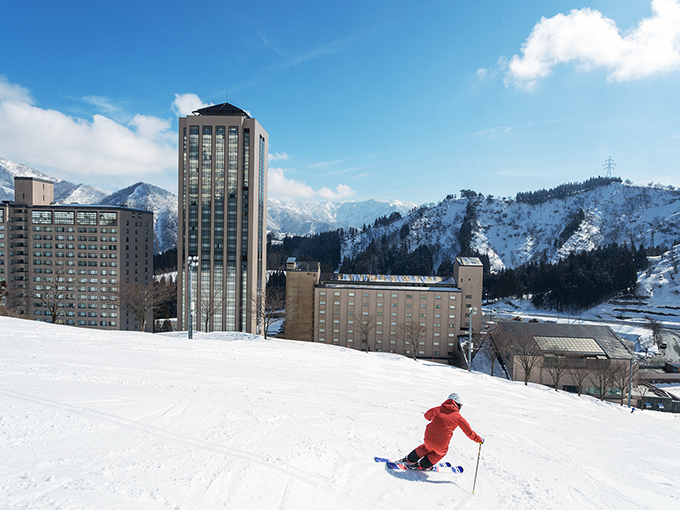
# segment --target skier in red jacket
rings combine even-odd
[[[424,416],[430,422],[426,428],[423,444],[419,446],[406,457],[398,462],[404,462],[410,469],[419,469],[426,470],[430,469],[446,455],[453,432],[458,427],[472,440],[480,444],[484,442],[483,438],[474,432],[468,423],[459,412],[462,407],[462,401],[458,394],[452,393],[442,405],[428,410]]]

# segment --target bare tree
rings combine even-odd
[[[255,312],[262,327],[262,331],[264,338],[268,338],[269,333],[273,325],[283,317],[285,316],[286,298],[285,287],[268,286],[265,296],[257,295],[252,297],[249,301],[254,314]]]
[[[412,356],[415,361],[418,347],[421,339],[425,337],[427,332],[427,328],[419,323],[405,322],[398,325],[401,339],[402,339],[412,347]]]
[[[527,385],[534,368],[540,368],[543,360],[543,353],[535,341],[530,335],[524,334],[515,338],[512,344],[512,351],[524,373],[524,379],[525,385]]]
[[[659,347],[663,341],[663,326],[661,322],[657,320],[650,316],[646,316],[645,318],[647,321],[646,327],[651,331],[654,343]]]
[[[199,306],[199,310],[205,327],[205,332],[209,332],[210,324],[217,313],[222,308],[223,300],[223,290],[220,288],[214,290],[211,292],[203,292],[202,288]]]
[[[545,355],[543,363],[543,367],[552,379],[556,392],[559,388],[559,383],[560,381],[567,371],[569,367],[568,360],[565,356],[553,355]]]
[[[613,375],[614,371],[612,361],[611,359],[603,359],[596,362],[591,373],[591,380],[599,392],[600,400],[604,400],[607,394],[609,389],[613,383]]]
[[[651,346],[654,345],[654,340],[653,336],[648,336],[644,335],[646,336],[640,336],[638,341],[641,350],[644,350],[645,354],[648,355],[648,351]]]
[[[627,394],[630,380],[637,378],[638,365],[633,363],[632,369],[629,361],[619,360],[614,360],[612,366],[612,380],[613,386],[621,390],[621,405],[624,405],[624,399]]]
[[[587,364],[587,360],[584,358],[574,358],[570,360],[570,364],[567,370],[568,375],[577,386],[578,395],[581,396],[584,383],[589,376],[591,371]]]
[[[496,362],[501,356],[501,352],[499,348],[496,343],[490,335],[486,335],[486,336],[479,346],[478,351],[482,352],[489,358],[491,362],[490,374],[493,378],[494,374],[494,370]],[[473,338],[479,338],[476,334]]]
[[[358,325],[362,350],[365,350],[365,352],[369,352],[368,339],[372,330],[375,328],[376,324],[374,315],[364,317],[362,316]]]
[[[2,306],[0,306],[0,315],[18,318],[26,318],[26,312],[28,308],[28,296],[21,284],[10,285],[5,281],[0,282],[2,286],[0,292],[0,296],[2,299]]]
[[[6,316],[10,315],[7,304],[8,302],[9,289],[5,280],[1,280],[0,283],[0,316]]]
[[[41,276],[39,281],[33,286],[33,290],[31,297],[43,307],[47,308],[52,323],[57,323],[59,318],[65,314],[65,302],[68,297],[65,279],[66,271],[65,267],[55,267],[52,274],[45,276]]]
[[[286,302],[286,293],[284,287],[268,287],[265,300],[261,301],[262,305],[262,309],[260,315],[262,319],[264,338],[267,338],[272,327],[284,314]]]
[[[121,286],[121,298],[123,306],[133,314],[141,331],[145,331],[148,319],[150,318],[153,308],[166,301],[173,292],[172,286],[155,281],[147,285],[142,285],[134,282],[130,283],[123,283]]]

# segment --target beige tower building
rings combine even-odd
[[[315,286],[319,284],[321,275],[319,262],[299,262],[292,257],[287,260],[286,269],[286,319],[285,336],[289,339],[312,341],[314,337],[314,311]]]
[[[178,329],[187,329],[189,316],[189,260],[198,260],[192,275],[191,301],[194,308],[193,329],[205,331],[237,331],[260,333],[262,303],[266,288],[266,238],[268,135],[259,123],[243,110],[227,103],[200,109],[179,120],[178,303]]]

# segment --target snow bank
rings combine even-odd
[[[364,353],[331,346],[279,340],[266,340],[242,334],[197,334],[192,342],[179,333],[161,335],[92,331],[0,317],[3,334],[0,361],[0,508],[251,509],[439,509],[462,508],[507,509],[602,509],[675,508],[679,505],[680,421],[674,415],[638,411],[577,396],[387,354]],[[478,446],[456,430],[447,459],[465,467],[462,476],[418,473],[395,474],[373,461],[373,456],[403,456],[420,443],[426,422],[422,412],[439,403],[453,390],[464,398],[463,415],[484,439],[475,496],[471,494]]]

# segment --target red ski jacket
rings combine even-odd
[[[426,428],[425,432],[424,443],[427,448],[441,455],[446,455],[452,435],[455,429],[459,427],[470,439],[476,442],[481,442],[482,440],[471,428],[467,421],[460,414],[457,404],[453,400],[448,399],[440,406],[431,409],[426,412],[424,416],[430,423]]]

